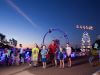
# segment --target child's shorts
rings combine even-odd
[[[47,61],[46,58],[42,58],[42,62],[46,62]]]
[[[32,58],[32,61],[38,61],[38,58]]]

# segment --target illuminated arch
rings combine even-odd
[[[42,44],[44,45],[45,43],[45,39],[47,35],[55,31],[57,31],[61,33],[63,33],[63,37],[66,39],[66,43],[69,43],[69,40],[67,34],[63,31],[59,29],[49,29],[48,32],[46,32],[43,38],[43,40]]]

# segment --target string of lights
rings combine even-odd
[[[87,30],[94,30],[94,27],[90,25],[91,26],[85,25],[76,25],[77,30],[78,29]]]

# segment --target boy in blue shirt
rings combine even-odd
[[[46,46],[44,44],[42,47],[41,53],[43,66],[44,70],[46,67],[46,60],[47,62],[46,56],[48,53],[47,49],[46,51]]]

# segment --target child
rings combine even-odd
[[[25,60],[24,62],[24,50],[22,44],[19,44],[20,48],[20,62],[24,64]]]
[[[71,67],[71,54],[72,50],[70,45],[67,43],[66,46],[66,52],[68,60],[68,67]]]
[[[12,65],[12,64],[11,61],[12,63],[11,56],[11,49],[8,49],[8,65]]]
[[[8,54],[9,56],[8,49],[9,48],[5,48],[4,53],[5,53],[5,57],[6,65],[10,64],[9,63],[9,59]]]
[[[42,47],[41,53],[43,66],[44,70],[46,67],[46,59],[47,61],[46,56],[48,53],[47,49],[46,51],[46,46],[44,44]]]
[[[15,56],[15,61],[16,65],[19,65],[20,59],[20,54],[18,50],[19,49],[16,49]]]
[[[14,53],[15,52],[11,52],[11,58],[12,62],[11,65],[14,65],[16,61]]]
[[[25,53],[25,58],[26,62],[30,65],[28,66],[31,66],[31,52],[29,48],[28,47]]]
[[[59,54],[60,64],[60,68],[64,68],[64,53],[62,48],[60,46]]]
[[[58,65],[58,62],[57,62],[59,59],[59,48],[58,48],[55,53],[55,67],[59,66]]]
[[[35,44],[35,46],[32,50],[32,60],[35,67],[36,67],[38,63],[38,59],[39,49],[37,44]]]

